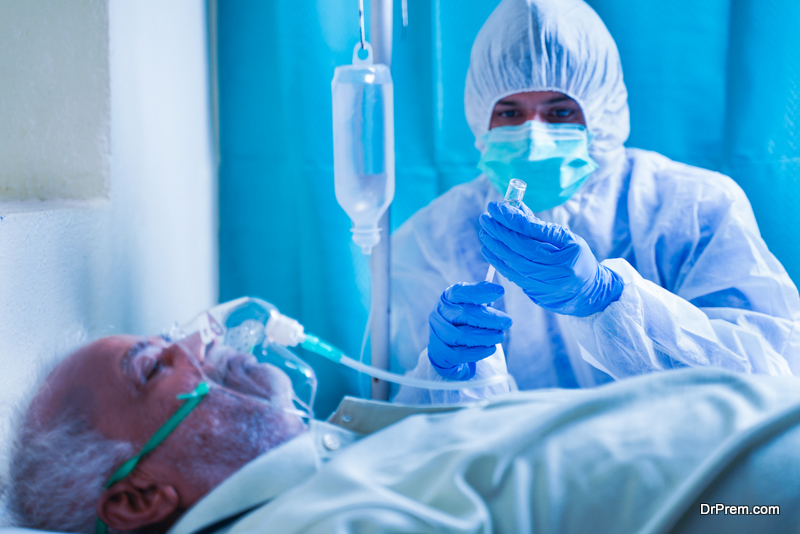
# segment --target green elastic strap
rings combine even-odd
[[[185,418],[203,399],[209,393],[209,386],[207,382],[200,382],[192,392],[178,395],[177,398],[185,401],[175,413],[145,444],[139,453],[122,464],[111,476],[104,486],[106,490],[129,475],[134,469],[142,458],[165,440],[168,435],[172,433]],[[107,525],[98,517],[96,524],[96,534],[107,534]]]

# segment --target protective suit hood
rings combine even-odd
[[[619,55],[615,42],[596,12],[582,0],[503,0],[484,23],[473,44],[465,90],[465,110],[467,121],[476,138],[476,148],[483,150],[481,138],[488,131],[493,108],[499,100],[512,94],[531,91],[558,91],[576,100],[582,108],[588,128],[594,136],[589,152],[601,165],[621,152],[629,133],[629,111]]]

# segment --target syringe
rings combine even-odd
[[[524,181],[517,179],[511,179],[504,198],[503,202],[511,205],[515,207],[519,207],[525,194],[526,184]],[[490,265],[486,276],[485,281],[492,282],[496,271],[494,266]]]

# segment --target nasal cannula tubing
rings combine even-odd
[[[411,387],[426,389],[451,390],[472,389],[487,387],[508,382],[511,390],[516,392],[517,388],[514,378],[507,374],[492,376],[484,379],[465,381],[435,381],[411,377],[376,368],[372,366],[364,364],[345,355],[339,350],[324,342],[315,336],[304,333],[304,328],[300,323],[273,310],[264,330],[268,340],[283,346],[294,346],[299,345],[305,349],[320,355],[336,363],[342,364],[367,375],[390,382]]]
[[[526,184],[524,181],[517,179],[511,179],[504,198],[504,202],[518,208],[525,194]],[[492,282],[496,271],[494,266],[490,265],[485,280],[487,282]]]

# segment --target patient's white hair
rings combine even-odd
[[[130,443],[110,440],[91,429],[87,422],[79,418],[64,417],[45,426],[36,421],[26,420],[19,430],[13,449],[10,470],[10,486],[7,497],[7,506],[17,526],[46,530],[93,533],[95,529],[96,515],[96,506],[104,484],[116,466],[135,454],[136,448]]]
[[[96,518],[96,505],[114,468],[136,454],[137,448],[132,443],[108,439],[95,430],[84,415],[65,409],[55,416],[40,421],[29,407],[21,414],[12,448],[6,501],[16,525],[35,529],[94,533]],[[169,459],[186,480],[198,487],[214,488],[231,472],[273,447],[295,436],[305,428],[298,418],[285,418],[281,411],[258,404],[239,406],[236,401],[238,397],[219,388],[208,394],[202,408],[212,423],[200,433],[190,433],[183,436],[180,450],[171,451]],[[237,383],[236,372],[230,371],[219,378],[225,386],[252,396],[259,396],[260,392],[249,390],[247,383]],[[221,359],[218,366],[228,368],[229,359]],[[284,374],[288,388],[292,384]],[[218,376],[212,368],[210,376]]]
[[[11,446],[6,488],[3,492],[5,508],[15,526],[47,530],[91,533],[95,531],[96,505],[104,484],[116,466],[135,454],[135,447],[129,443],[110,440],[90,428],[86,420],[64,414],[45,424],[28,415],[30,405],[50,371],[65,357],[88,341],[85,331],[79,330],[61,339],[60,346],[51,352],[53,356],[39,361],[35,373],[36,377],[27,402],[22,402],[16,414],[15,438]]]

